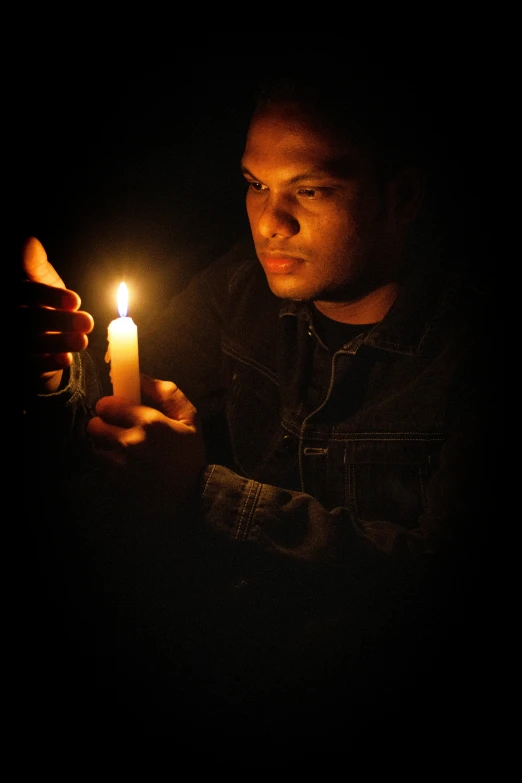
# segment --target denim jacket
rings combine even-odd
[[[419,263],[403,292],[384,319],[331,355],[317,334],[309,304],[278,300],[270,291],[256,257],[235,252],[207,268],[171,304],[152,337],[144,363],[148,374],[175,381],[201,412],[211,433],[213,419],[223,414],[227,424],[215,427],[223,444],[223,431],[229,436],[228,456],[207,467],[202,493],[206,523],[237,541],[245,541],[298,560],[335,564],[348,569],[380,568],[392,559],[408,570],[423,569],[435,556],[445,556],[481,536],[479,518],[485,513],[485,438],[487,434],[489,382],[483,371],[486,348],[482,334],[488,297],[460,271],[437,273]]]
[[[200,484],[201,505],[194,526],[211,536],[210,557],[180,558],[189,571],[187,583],[210,580],[199,646],[194,639],[196,621],[190,625],[191,646],[203,650],[201,667],[215,677],[221,661],[227,660],[224,679],[244,673],[243,689],[264,681],[259,673],[269,660],[288,661],[281,678],[298,669],[297,660],[320,660],[319,668],[327,669],[328,654],[348,639],[352,659],[370,648],[367,640],[408,622],[419,595],[436,605],[435,613],[449,606],[455,593],[478,575],[490,511],[491,435],[491,393],[485,323],[490,310],[486,293],[461,269],[434,268],[419,261],[390,311],[382,320],[332,354],[316,332],[312,308],[305,302],[282,301],[272,294],[250,244],[240,245],[196,275],[160,316],[154,313],[149,325],[140,326],[140,370],[159,379],[173,380],[196,406],[202,418],[210,462]],[[70,436],[83,426],[103,388],[89,354],[76,355],[67,389],[37,401],[39,410],[54,429],[59,417]],[[256,658],[255,677],[249,677],[244,661]],[[203,586],[193,602],[194,612],[201,611]],[[392,656],[388,634],[384,654]]]

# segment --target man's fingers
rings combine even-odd
[[[55,287],[66,288],[65,284],[54,268],[48,260],[46,252],[40,241],[34,237],[29,237],[25,242],[22,253],[22,263],[23,269],[30,280]]]
[[[197,412],[195,408],[192,404],[185,396],[178,386],[172,382],[154,379],[142,374],[141,377],[142,391],[152,404],[160,410],[167,416],[172,419],[192,425],[197,417]]]
[[[148,404],[138,405],[122,397],[114,396],[104,396],[97,401],[96,408],[96,414],[107,425],[119,428],[128,429],[136,426],[152,429],[156,425],[163,426],[166,418],[170,419],[169,425],[180,432],[185,432],[188,425],[194,427],[194,419],[197,415],[194,407],[183,397],[190,412],[191,416],[174,415],[174,406],[169,410],[168,402],[164,400],[162,404],[156,399],[156,404]],[[184,406],[175,406],[179,413],[179,408]],[[96,420],[92,419],[89,426]]]
[[[72,353],[67,353],[63,353],[43,354],[39,354],[27,357],[27,361],[34,372],[39,374],[50,373],[54,373],[58,370],[62,370],[70,366],[73,361],[73,357]]]
[[[134,426],[140,422],[145,410],[149,410],[122,397],[116,396],[104,396],[99,399],[96,405],[96,414],[108,425],[121,428],[128,428]],[[149,418],[159,418],[158,411],[150,409]],[[94,418],[91,422],[95,422]]]
[[[76,332],[70,333],[49,333],[27,334],[25,338],[25,349],[30,354],[46,354],[76,352],[82,351],[86,349],[88,344],[88,339],[85,334]]]
[[[81,304],[81,299],[77,293],[69,289],[53,287],[42,283],[38,283],[32,280],[24,280],[18,282],[19,288],[19,301],[21,306],[32,307],[37,307],[41,306],[73,311],[78,310]]]
[[[94,321],[91,315],[84,311],[53,310],[48,308],[37,308],[21,307],[20,311],[21,327],[27,330],[47,332],[77,332],[87,334],[91,332],[94,326]]]

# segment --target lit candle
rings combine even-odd
[[[141,404],[137,327],[131,318],[127,316],[128,304],[128,290],[125,283],[121,283],[118,290],[117,301],[120,317],[110,323],[108,329],[108,349],[104,359],[111,364],[110,375],[114,396],[122,396],[138,404]]]

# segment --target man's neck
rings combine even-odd
[[[365,324],[376,323],[383,319],[396,300],[399,290],[399,284],[393,281],[365,295],[360,300],[339,302],[319,300],[313,303],[320,313],[333,320],[350,324]]]

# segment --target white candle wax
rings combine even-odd
[[[118,293],[118,308],[121,316],[110,323],[108,329],[108,348],[105,361],[110,361],[110,376],[114,395],[125,397],[137,404],[141,404],[137,327],[131,318],[126,315],[127,311],[128,294],[126,285],[121,283]]]

